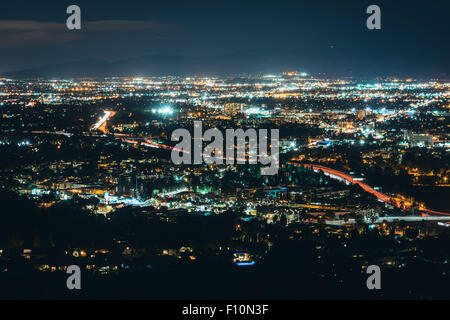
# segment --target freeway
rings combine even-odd
[[[99,130],[104,133],[107,133],[106,124],[108,120],[116,114],[116,112],[112,111],[104,111],[104,114],[94,126],[92,130]]]
[[[446,223],[450,223],[450,216],[439,216],[430,217],[416,216],[397,216],[381,217],[374,221],[366,221],[366,223],[374,224],[387,222],[388,223],[399,221],[414,222],[420,222],[424,221],[433,222],[443,222],[444,224],[443,226],[447,226]],[[356,224],[356,219],[349,219],[348,221],[340,220],[329,220],[325,221],[325,224],[330,225]]]
[[[378,191],[366,184],[361,181],[354,178],[350,175],[340,171],[330,168],[324,166],[309,164],[302,164],[291,162],[289,162],[290,164],[303,166],[305,167],[309,167],[317,171],[321,171],[335,178],[338,178],[352,184],[358,185],[365,191],[372,194],[382,201],[386,203],[394,206],[402,210],[406,210],[396,200],[396,199],[390,196],[384,194]],[[436,215],[441,215],[450,216],[450,213],[437,211],[426,208],[420,208],[419,210],[423,217],[427,217],[431,214]],[[174,148],[170,146],[158,143],[148,139],[145,139],[145,142],[141,144],[144,146],[155,148],[174,149]],[[123,138],[119,138],[123,141],[129,143],[139,143],[136,141]],[[184,151],[175,149],[177,151]],[[244,161],[247,159],[243,159]]]
[[[288,162],[289,164],[311,168],[317,171],[321,171],[331,176],[352,184],[358,185],[365,191],[372,194],[382,201],[403,210],[406,210],[392,197],[384,194],[378,191],[359,180],[357,180],[350,175],[340,171],[325,166],[310,164],[304,164],[293,162]],[[187,152],[185,151],[176,149],[170,146],[163,144],[161,144],[147,138],[137,138],[130,135],[113,133],[112,136],[126,143],[138,144],[140,140],[144,140],[141,144],[146,147],[157,148],[161,148],[170,150],[174,149],[181,152]],[[450,216],[450,213],[437,211],[426,208],[420,208],[419,210],[424,218],[430,216],[430,214],[435,215],[441,215]],[[39,132],[35,132],[32,133],[62,134],[66,134],[63,132],[49,132],[45,131]],[[108,118],[115,115],[113,114],[108,114]],[[107,121],[102,119],[101,124],[103,124]]]
[[[358,185],[365,191],[372,194],[382,201],[403,210],[404,208],[397,202],[395,198],[391,197],[380,192],[371,187],[359,180],[357,180],[350,175],[340,171],[334,169],[319,165],[307,164],[300,164],[291,162],[291,164],[296,165],[300,165],[304,167],[308,167],[314,169],[312,170],[321,171],[336,178],[342,179],[352,184]],[[429,216],[429,214],[444,215],[450,216],[450,213],[437,211],[426,208],[422,208],[420,209],[422,216]]]

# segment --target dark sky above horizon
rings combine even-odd
[[[449,74],[449,24],[450,6],[448,0],[421,1],[393,0],[348,0],[284,1],[242,0],[212,1],[173,1],[131,0],[125,1],[103,0],[11,1],[3,0],[0,4],[0,72],[36,67],[48,64],[91,59],[118,60],[154,54],[178,54],[196,57],[209,57],[248,52],[270,56],[273,60],[292,59],[292,65],[309,72],[372,74],[378,70],[388,70],[393,73]],[[69,31],[66,27],[66,7],[71,4],[80,5],[82,13],[82,31]],[[371,31],[366,28],[366,7],[375,3],[381,7],[382,29]]]

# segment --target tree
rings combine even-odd
[[[285,214],[281,214],[279,223],[280,223],[281,226],[286,226],[287,224],[287,219]]]
[[[278,217],[279,216],[275,215],[273,217],[273,222],[275,225],[278,221]]]

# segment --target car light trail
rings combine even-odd
[[[297,165],[310,168],[324,172],[336,177],[341,178],[353,184],[358,185],[365,191],[372,194],[382,201],[394,206],[400,209],[404,209],[399,205],[395,199],[380,192],[369,186],[361,181],[357,180],[351,176],[347,174],[337,170],[330,168],[318,165],[308,164],[302,164],[294,163],[290,162],[290,164]],[[436,211],[424,208],[419,211],[440,215],[446,215],[450,216],[450,213]],[[423,216],[429,216],[427,215],[422,213]]]

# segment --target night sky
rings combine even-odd
[[[232,1],[152,1],[132,0],[124,1],[100,0],[78,1],[74,0],[38,1],[2,0],[0,4],[0,72],[39,67],[49,64],[94,59],[114,61],[156,54],[171,55],[184,55],[190,57],[217,57],[233,55],[235,66],[245,71],[247,62],[239,60],[240,55],[264,57],[268,61],[261,71],[276,71],[287,66],[312,73],[326,72],[330,74],[374,76],[379,75],[397,75],[439,76],[449,79],[449,24],[450,6],[448,0],[425,1],[396,0],[382,1],[349,0],[283,1],[256,1],[250,0]],[[66,27],[66,7],[71,4],[80,5],[82,12],[82,31],[69,31]],[[367,30],[366,25],[366,7],[374,3],[381,7],[382,30]]]

